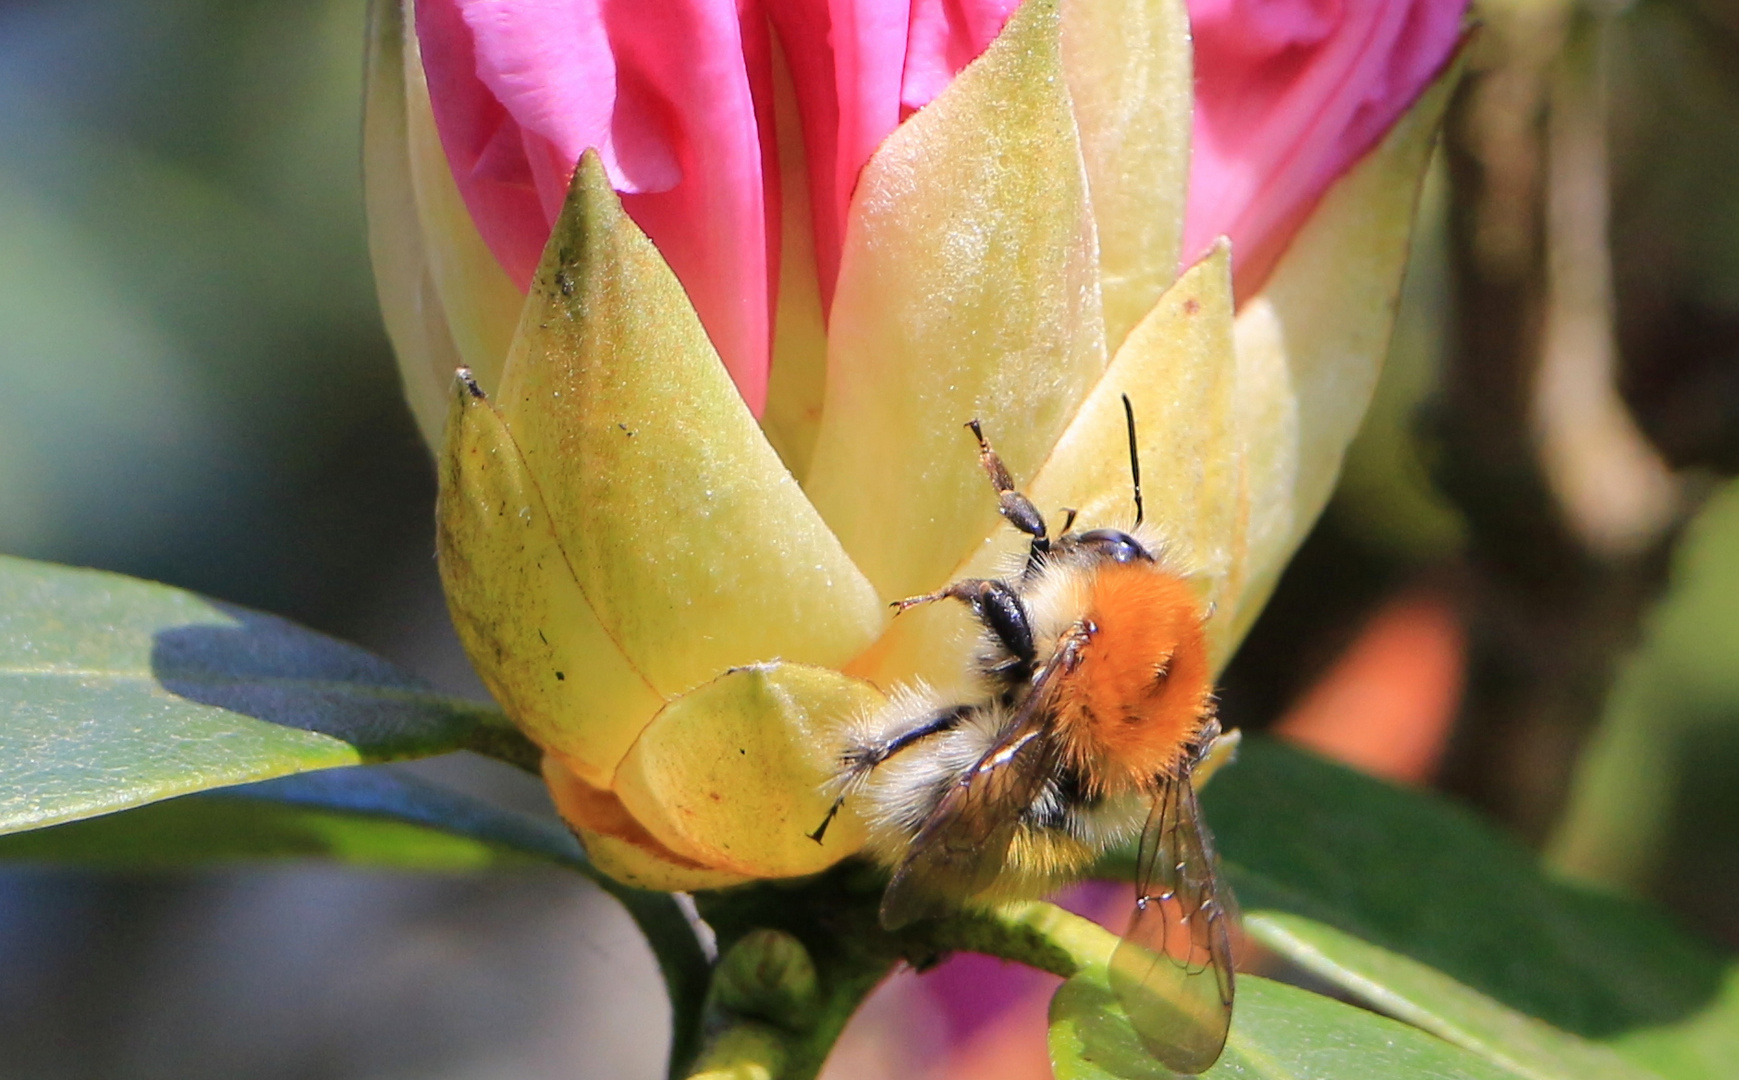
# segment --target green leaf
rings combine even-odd
[[[1726,960],[1645,907],[1548,879],[1533,854],[1464,810],[1431,795],[1393,787],[1268,739],[1247,738],[1238,763],[1218,773],[1202,799],[1228,874],[1245,911],[1269,909],[1303,915],[1424,963],[1491,998],[1571,1032],[1594,1039],[1687,1017],[1711,1000],[1723,980]]]
[[[1628,1032],[1611,1040],[1611,1044],[1628,1058],[1648,1067],[1661,1076],[1673,1080],[1711,1080],[1739,1075],[1739,964],[1728,967],[1717,996],[1697,1012],[1676,1022]]]
[[[1358,1077],[1488,1080],[1518,1076],[1444,1041],[1393,1020],[1309,992],[1257,977],[1240,978],[1237,1005],[1225,1052],[1204,1077],[1252,1080],[1341,1080]],[[1051,1002],[1049,1043],[1056,1080],[1169,1080],[1173,1076],[1146,1051],[1099,970],[1090,969],[1066,981]]]
[[[473,749],[531,766],[536,753],[494,709],[442,694],[366,652],[277,618],[120,575],[0,557],[0,833],[39,828],[201,791],[319,769]]]
[[[591,875],[592,871],[577,841],[559,824],[498,808],[386,767],[358,767],[295,775],[167,800],[123,812],[0,837],[0,859],[78,864],[108,869],[147,870],[246,860],[321,857],[354,865],[440,871],[462,871],[530,861],[550,862]]]
[[[1610,1048],[1578,1038],[1511,1009],[1418,962],[1367,943],[1309,919],[1276,913],[1255,913],[1244,919],[1247,934],[1298,966],[1349,993],[1358,1003],[1427,1031],[1531,1080],[1649,1080],[1650,1074],[1630,1064]]]

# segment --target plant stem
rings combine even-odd
[[[1025,964],[1064,977],[1107,964],[1117,938],[1092,922],[1045,902],[1023,901],[967,911],[888,932],[877,922],[883,875],[861,865],[848,865],[799,884],[768,883],[727,892],[696,896],[700,910],[719,936],[721,955],[753,929],[775,929],[794,936],[811,953],[817,977],[818,1002],[810,1021],[800,1029],[769,1022],[769,1018],[710,1007],[706,1012],[704,1047],[689,1077],[695,1080],[809,1080],[817,1074],[838,1037],[864,998],[901,962],[923,971],[955,951],[970,951]]]

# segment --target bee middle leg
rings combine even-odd
[[[1030,499],[1016,489],[1009,471],[984,434],[980,422],[974,418],[966,424],[978,442],[980,461],[998,495],[999,513],[1018,530],[1032,538],[1029,561],[1036,561],[1049,550],[1050,543],[1044,518]]]

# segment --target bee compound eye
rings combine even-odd
[[[1153,557],[1141,543],[1128,533],[1110,529],[1095,529],[1079,534],[1075,542],[1079,548],[1100,558],[1119,563],[1128,563],[1142,561],[1152,561]]]

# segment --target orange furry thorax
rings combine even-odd
[[[1177,776],[1187,748],[1213,712],[1212,687],[1199,601],[1190,585],[1180,577],[1151,563],[1106,563],[1091,569],[1080,621],[1087,636],[1076,663],[1061,678],[1055,690],[1056,717],[1065,757],[1095,789],[1110,794],[1152,789],[1157,776]]]

